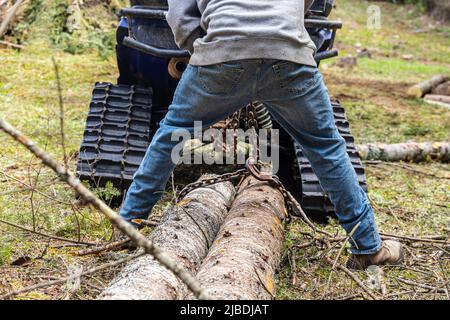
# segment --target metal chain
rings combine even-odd
[[[204,187],[223,182],[230,181],[234,179],[243,178],[251,175],[257,180],[269,183],[272,187],[277,189],[282,195],[284,199],[286,208],[286,218],[289,222],[292,216],[299,216],[316,232],[316,227],[306,215],[301,206],[298,202],[284,186],[278,176],[265,173],[263,173],[256,167],[253,159],[249,158],[246,165],[246,168],[237,170],[236,172],[228,173],[212,178],[207,178],[187,185],[178,195],[178,202],[190,192],[198,188]],[[257,163],[260,165],[265,165],[260,162]]]
[[[307,216],[299,203],[285,187],[281,181],[280,181],[278,176],[273,175],[271,180],[267,181],[271,186],[279,190],[283,197],[285,201],[285,205],[287,210],[288,215],[287,218],[289,222],[291,217],[292,216],[300,216],[315,232],[316,228],[312,222]]]
[[[184,197],[190,192],[198,188],[209,186],[215,184],[245,177],[252,175],[255,179],[269,183],[272,187],[277,189],[282,195],[284,199],[286,208],[286,218],[289,222],[292,216],[299,216],[316,232],[316,227],[306,215],[300,204],[284,186],[278,176],[262,172],[255,166],[257,165],[264,166],[265,164],[261,162],[256,162],[253,158],[248,158],[245,169],[240,169],[234,172],[225,174],[212,178],[208,178],[189,184],[183,188],[177,197],[178,201]],[[228,129],[237,129],[240,125],[241,119],[243,120],[245,129],[253,128],[256,131],[258,127],[258,121],[256,118],[256,109],[253,102],[243,109],[244,112],[239,111],[235,113],[226,120],[226,124],[223,130]]]

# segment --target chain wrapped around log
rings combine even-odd
[[[151,237],[152,242],[165,250],[172,259],[191,272],[195,272],[211,246],[234,198],[235,190],[232,182],[222,182],[212,185],[198,188],[190,192],[176,205],[167,211],[159,224],[154,230]],[[173,273],[156,261],[148,254],[131,261],[116,277],[97,299],[108,300],[172,300],[177,299],[186,294],[186,287]]]

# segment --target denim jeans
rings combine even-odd
[[[178,142],[171,139],[172,133],[179,129],[193,130],[194,121],[202,121],[205,128],[224,119],[252,101],[260,101],[264,103],[276,121],[301,145],[324,189],[335,207],[340,224],[349,233],[359,224],[350,241],[352,252],[356,254],[370,254],[378,251],[381,244],[373,212],[366,195],[357,182],[357,177],[346,151],[346,145],[336,128],[328,92],[321,75],[317,68],[279,60],[252,59],[205,66],[188,66],[184,73],[176,90],[173,102],[154,137],[128,191],[120,213],[125,220],[146,219],[155,203],[159,200],[176,165],[171,161],[171,150]]]

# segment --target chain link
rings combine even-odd
[[[289,222],[292,216],[300,216],[315,232],[316,227],[306,215],[300,204],[298,202],[286,188],[280,180],[278,176],[274,175],[270,175],[262,173],[256,168],[251,159],[250,158],[247,162],[246,168],[237,170],[236,172],[228,173],[212,178],[207,178],[187,185],[178,195],[178,202],[190,192],[198,188],[205,187],[218,183],[230,181],[235,179],[247,177],[251,175],[257,180],[266,182],[281,193],[284,199],[286,208],[286,218]],[[264,165],[260,161],[259,165]]]
[[[258,180],[266,182],[281,193],[284,199],[286,208],[286,218],[289,222],[292,216],[300,216],[315,232],[316,228],[306,215],[301,206],[298,202],[286,188],[280,180],[278,176],[262,172],[256,165],[265,166],[265,164],[261,162],[255,162],[251,157],[247,161],[246,168],[240,169],[234,172],[225,174],[212,178],[208,178],[189,184],[181,190],[177,198],[179,202],[184,197],[190,192],[198,188],[206,187],[215,184],[232,180],[246,177],[251,175]],[[256,118],[256,107],[254,103],[251,103],[241,111],[236,112],[226,120],[226,124],[223,130],[228,129],[239,129],[242,119],[245,129],[254,129],[256,134],[258,127],[258,121]]]
[[[246,168],[244,169],[240,169],[234,172],[230,173],[226,173],[213,178],[206,178],[196,182],[189,184],[182,189],[177,197],[178,201],[185,197],[188,193],[198,188],[206,187],[218,183],[230,181],[248,176],[250,174]]]

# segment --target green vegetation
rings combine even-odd
[[[438,73],[450,74],[450,26],[434,25],[428,18],[422,17],[416,6],[400,6],[388,3],[356,0],[338,0],[334,17],[343,20],[345,27],[338,34],[337,43],[342,55],[356,53],[356,45],[376,49],[372,58],[361,58],[352,70],[335,67],[335,59],[321,66],[331,94],[346,107],[352,130],[358,143],[448,140],[450,129],[450,110],[429,105],[419,100],[406,97],[405,92],[409,85]],[[82,9],[86,24],[79,30],[68,31],[65,18],[68,1],[30,0],[24,20],[16,26],[9,40],[17,39],[27,47],[21,51],[0,48],[0,116],[12,123],[58,159],[63,159],[60,137],[59,112],[55,76],[51,60],[52,55],[58,63],[61,75],[65,108],[65,122],[66,146],[71,170],[75,170],[75,160],[83,134],[85,118],[93,84],[97,81],[115,81],[118,74],[113,51],[113,38],[116,21],[112,10],[102,2],[92,0]],[[59,236],[87,241],[107,241],[111,235],[110,225],[102,216],[87,208],[73,208],[68,202],[75,201],[73,192],[55,179],[55,175],[7,137],[3,136],[0,152],[0,218],[31,228],[35,225],[37,230]],[[377,218],[383,231],[415,236],[442,234],[448,236],[450,192],[447,180],[441,177],[449,174],[449,164],[428,163],[412,166],[416,170],[436,175],[432,176],[388,165],[370,166],[367,171],[371,199],[377,213]],[[104,263],[105,257],[80,258],[72,255],[78,248],[48,246],[48,239],[31,235],[0,223],[0,272],[9,280],[6,284],[0,278],[0,293],[37,282],[30,274],[60,276],[68,274],[66,266],[75,263],[94,265]],[[303,223],[295,220],[287,227],[286,255],[280,272],[277,299],[339,298],[356,293],[356,286],[341,273],[334,271],[330,279],[331,268],[318,258],[319,249],[314,247],[298,250],[296,254],[297,284],[293,286],[287,248],[293,243],[303,243],[307,240],[302,232],[307,231]],[[98,291],[98,287],[110,279],[114,272],[105,272],[83,282],[82,290],[71,298],[92,298]],[[382,27],[379,31],[366,29],[367,6],[373,4],[379,5],[382,10]],[[54,289],[31,293],[25,297],[36,299],[64,298],[64,289]],[[440,276],[444,273],[420,246],[413,252],[429,262],[425,266]],[[421,280],[416,272],[387,268],[387,275]],[[35,259],[28,268],[12,267],[9,263],[24,255]],[[110,185],[95,191],[108,202],[117,191]],[[159,213],[172,201],[171,189],[154,212]],[[389,277],[388,286],[390,291],[396,291],[399,285]],[[335,221],[326,227],[332,234],[339,230]],[[35,185],[40,192],[31,193],[25,185]],[[405,54],[414,55],[412,60],[402,59]],[[348,254],[344,251],[340,259],[343,263]],[[44,259],[37,259],[46,249]],[[365,273],[357,273],[361,278],[366,279]],[[449,266],[447,261],[444,267],[448,274]],[[411,299],[411,294],[399,297]]]

